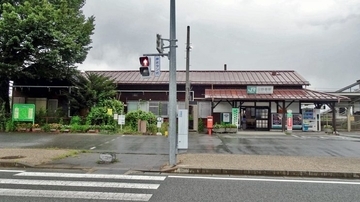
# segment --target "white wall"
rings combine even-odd
[[[229,102],[223,101],[225,102],[221,102],[214,108],[213,112],[215,113],[230,112],[232,111],[232,107]],[[218,102],[214,102],[215,105]]]
[[[292,102],[287,101],[289,102],[285,102],[285,107],[288,106],[287,109],[293,110],[292,111],[292,113],[300,113],[299,108],[299,102],[293,102],[289,107],[288,105]],[[276,113],[277,111],[277,106],[275,102],[272,102],[271,105],[271,113]],[[282,107],[282,102],[279,102],[280,107]]]
[[[277,113],[277,106],[275,102],[271,102],[271,113]],[[279,104],[280,106],[280,103]]]
[[[288,106],[287,108],[288,110],[291,109],[292,111],[292,113],[300,113],[299,108],[299,102],[293,102],[289,107],[288,104],[289,106],[290,102],[285,102],[285,106]]]
[[[255,106],[254,103],[255,102],[245,102],[241,105],[244,106]]]
[[[264,106],[269,107],[269,102],[258,102],[257,101],[256,106]]]

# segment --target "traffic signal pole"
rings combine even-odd
[[[176,29],[176,25],[175,0],[171,0],[170,3],[170,47],[169,58],[170,62],[169,67],[169,150],[169,162],[170,166],[174,166],[177,164],[176,155],[177,136],[176,125],[176,119],[177,99],[176,64]]]

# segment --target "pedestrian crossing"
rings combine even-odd
[[[28,202],[32,197],[35,202],[37,198],[66,199],[80,199],[98,201],[149,201],[160,185],[166,178],[165,176],[135,175],[92,174],[67,173],[45,172],[35,172],[19,171],[18,173],[14,173],[11,175],[1,175],[0,180],[0,201],[2,197],[31,197],[26,199]]]

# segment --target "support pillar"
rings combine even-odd
[[[285,101],[283,101],[282,105],[283,103],[282,110],[282,131],[284,132],[285,131],[286,121],[286,110]]]
[[[347,109],[347,131],[350,132],[351,132],[351,118],[350,120],[351,116],[351,112],[352,106],[349,105]]]
[[[336,130],[337,132],[336,123],[336,116],[335,107],[335,103],[331,103],[330,105],[332,110],[332,126],[335,132]]]

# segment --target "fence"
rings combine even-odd
[[[348,127],[348,121],[347,117],[342,117],[344,118],[337,118],[336,121],[336,127],[338,131],[347,131]],[[354,115],[352,119],[351,117],[351,131],[360,131],[360,115]],[[321,117],[321,124],[322,126],[327,125],[332,125],[332,116],[323,116],[325,117]]]
[[[351,131],[360,131],[360,115],[355,115],[350,119],[351,121]],[[348,126],[348,120],[346,117],[345,119],[341,119],[339,120],[338,118],[337,122],[337,126],[338,130],[346,130],[347,132]]]

